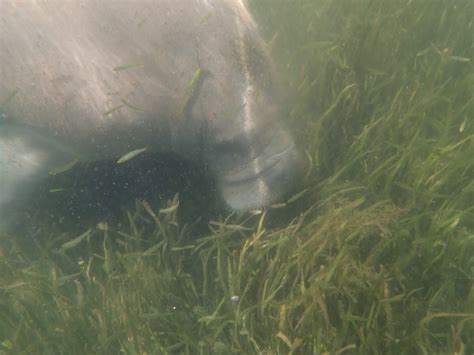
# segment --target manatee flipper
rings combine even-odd
[[[21,208],[21,202],[38,187],[38,183],[48,176],[48,172],[75,159],[74,154],[61,148],[61,144],[55,141],[45,137],[39,133],[27,127],[8,123],[0,123],[0,231],[6,229],[10,225],[17,208]]]

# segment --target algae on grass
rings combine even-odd
[[[27,249],[19,239],[2,236],[0,266],[0,353],[118,353],[143,353],[386,354],[469,354],[474,352],[474,85],[473,3],[469,1],[444,1],[302,0],[295,2],[280,0],[257,0],[250,3],[290,91],[288,123],[312,165],[300,194],[288,200],[284,208],[214,218],[205,233],[195,236],[189,225],[181,225],[175,214],[180,207],[176,198],[161,208],[140,201],[120,224],[102,223],[96,228],[90,225],[72,236],[43,228],[43,236],[36,236]],[[275,225],[272,215],[283,212],[294,217],[285,225]]]

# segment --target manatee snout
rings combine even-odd
[[[303,166],[301,156],[290,134],[281,128],[272,131],[268,141],[255,155],[249,152],[247,160],[234,161],[234,165],[227,170],[218,174],[218,182],[220,190],[225,201],[232,210],[240,212],[263,207],[276,203],[283,202],[285,197],[294,190],[302,176]]]

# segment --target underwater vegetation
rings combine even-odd
[[[45,353],[222,354],[474,354],[474,5],[473,1],[273,0],[252,0],[251,5],[288,89],[288,123],[307,158],[307,171],[300,192],[281,205],[240,215],[216,215],[199,233],[176,217],[182,207],[177,194],[161,207],[140,199],[119,222],[106,220],[64,232],[45,224],[38,234],[26,241],[20,236],[0,235],[0,354]],[[282,214],[287,222],[273,223]]]

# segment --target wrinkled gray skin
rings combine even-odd
[[[59,1],[1,0],[0,28],[0,225],[10,202],[29,192],[53,169],[77,158],[84,161],[115,159],[132,150],[144,147],[150,152],[174,152],[185,158],[208,164],[214,174],[223,197],[231,208],[238,211],[260,207],[281,199],[297,177],[300,170],[300,160],[291,137],[281,126],[278,102],[272,81],[272,67],[254,23],[241,1],[198,0],[120,1],[91,0],[85,1]]]

